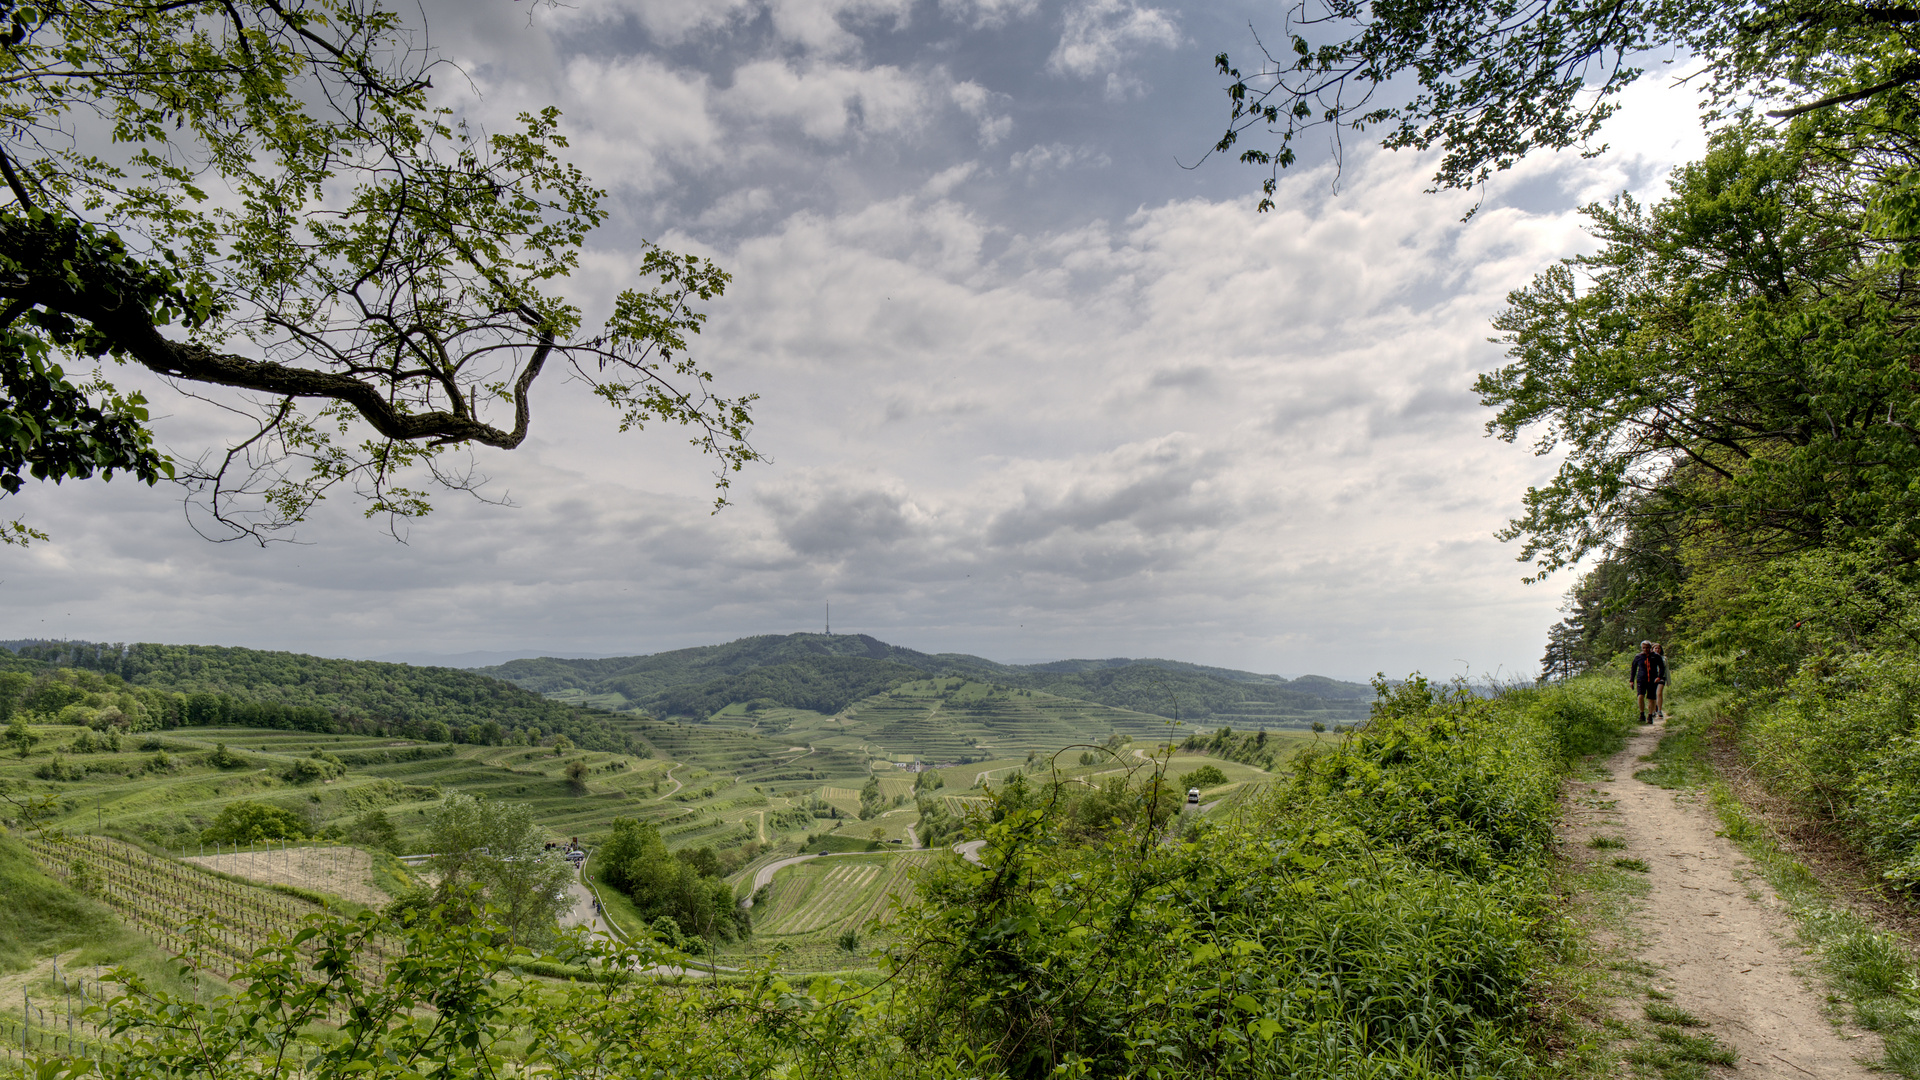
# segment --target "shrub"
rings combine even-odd
[[[1200,767],[1179,777],[1178,785],[1183,791],[1189,789],[1204,789],[1223,785],[1228,782],[1228,778],[1218,767],[1209,764]]]
[[[1093,1075],[1363,1075],[1519,1075],[1528,1073],[1529,1007],[1554,898],[1548,875],[1566,747],[1596,741],[1557,725],[1591,725],[1593,716],[1576,702],[1598,688],[1573,688],[1574,707],[1542,707],[1537,691],[1491,701],[1416,679],[1381,691],[1372,721],[1340,745],[1302,755],[1291,782],[1272,789],[1243,813],[1168,846],[1151,814],[1140,814],[1129,827],[1084,834],[1077,807],[1009,783],[996,791],[982,869],[953,863],[923,879],[921,898],[900,915],[904,1015],[897,1020],[908,1047],[966,1045],[1011,1077],[1041,1077],[1083,1066]]]
[[[250,843],[268,840],[305,839],[311,834],[306,819],[294,811],[266,803],[248,800],[227,804],[202,833],[202,839],[208,843]]]

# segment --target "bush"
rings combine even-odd
[[[224,743],[218,743],[215,750],[209,753],[206,758],[206,763],[214,767],[222,769],[234,769],[246,766],[249,762],[245,756],[228,749]]]
[[[266,803],[248,800],[228,804],[202,833],[202,839],[208,843],[250,843],[268,840],[295,840],[309,838],[310,832],[306,819],[296,812]]]
[[[595,852],[594,861],[602,880],[629,896],[641,916],[653,922],[668,919],[685,937],[710,937],[725,941],[748,935],[751,925],[749,911],[735,903],[732,888],[723,878],[719,859],[711,848],[691,849],[670,857],[655,825],[617,817],[611,824],[611,837]]]
[[[1210,788],[1226,784],[1229,779],[1218,767],[1211,765],[1204,765],[1179,777],[1178,785],[1182,790]]]
[[[965,1045],[1009,1076],[1038,1078],[1084,1065],[1092,1074],[1185,1076],[1532,1075],[1530,1005],[1555,899],[1548,876],[1566,747],[1592,743],[1593,714],[1565,703],[1604,690],[1577,686],[1566,700],[1531,692],[1491,701],[1416,679],[1381,692],[1371,723],[1341,744],[1301,756],[1294,775],[1239,815],[1167,846],[1150,812],[1123,828],[1085,834],[1079,809],[1011,783],[997,791],[981,868],[953,863],[923,879],[920,901],[900,914],[904,1014],[897,1021],[909,1047]]]

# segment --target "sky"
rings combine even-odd
[[[176,490],[116,482],[32,486],[0,505],[53,539],[0,552],[0,637],[222,644],[360,658],[627,655],[824,627],[915,648],[1021,662],[1072,657],[1162,657],[1285,675],[1531,677],[1571,577],[1524,585],[1516,546],[1495,536],[1555,462],[1487,436],[1472,379],[1502,362],[1490,323],[1507,296],[1558,259],[1592,248],[1577,207],[1625,191],[1657,199],[1670,171],[1702,150],[1695,100],[1661,67],[1631,88],[1601,156],[1537,155],[1476,193],[1426,194],[1434,160],[1349,141],[1342,162],[1311,142],[1264,214],[1255,212],[1262,172],[1206,153],[1227,119],[1215,54],[1247,55],[1284,24],[1281,3],[1019,0],[435,0],[422,7],[434,44],[465,76],[437,81],[444,101],[484,128],[552,103],[562,110],[574,160],[608,192],[609,223],[591,237],[570,289],[591,315],[634,282],[644,241],[712,257],[734,275],[694,348],[724,394],[758,393],[753,444],[770,458],[736,477],[731,507],[712,514],[712,466],[672,427],[625,434],[579,384],[541,386],[530,439],[519,450],[476,453],[487,501],[449,493],[398,541],[345,496],[323,503],[288,544],[208,543],[191,528]],[[218,413],[154,384],[159,441],[187,457],[223,434]]]

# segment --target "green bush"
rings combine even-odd
[[[202,839],[208,843],[248,843],[268,840],[305,839],[310,835],[307,819],[293,811],[266,803],[248,800],[227,804],[202,833]]]
[[[1075,804],[1055,801],[1049,789],[999,788],[982,868],[955,862],[924,880],[920,901],[902,912],[897,1027],[909,1051],[981,1053],[988,1072],[1035,1078],[1084,1067],[1097,1076],[1531,1075],[1529,1006],[1554,900],[1549,880],[1557,788],[1571,745],[1608,748],[1607,723],[1589,705],[1610,691],[1586,686],[1489,700],[1417,679],[1382,691],[1372,722],[1339,745],[1301,755],[1293,778],[1233,817],[1168,847],[1144,813],[1133,827],[1087,834]]]
[[[1229,779],[1218,767],[1211,765],[1204,765],[1179,777],[1178,786],[1182,790],[1210,788],[1226,784]]]

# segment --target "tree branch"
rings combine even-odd
[[[1806,104],[1786,109],[1769,111],[1766,115],[1783,119],[1790,119],[1815,110],[1865,99],[1920,79],[1920,65],[1906,64],[1895,70],[1894,77],[1875,85],[1857,90],[1829,96]]]

